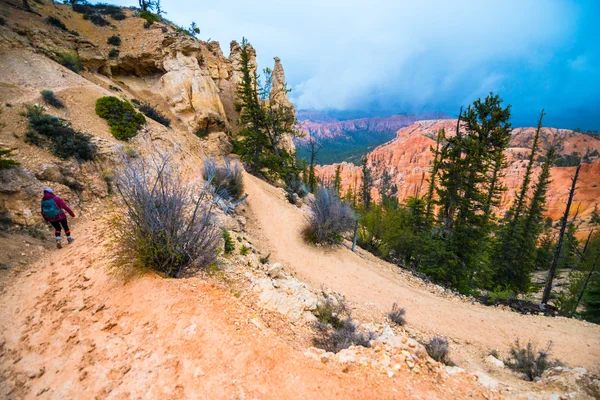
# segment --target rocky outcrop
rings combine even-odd
[[[274,67],[272,71],[272,85],[269,100],[278,107],[282,107],[288,110],[288,113],[295,114],[295,110],[294,106],[290,101],[288,97],[288,91],[286,83],[284,70],[279,57],[274,57]],[[282,136],[279,142],[277,145],[288,153],[293,154],[297,151],[292,136],[288,134]]]
[[[33,208],[33,204],[30,200],[36,197],[40,197],[43,189],[42,183],[37,180],[33,174],[24,168],[13,168],[9,169],[0,169],[0,212],[2,219],[6,219],[8,226],[12,223],[23,225],[31,225],[37,223],[39,219],[39,211]]]
[[[219,90],[207,69],[202,69],[198,62],[198,58],[194,56],[185,56],[182,52],[178,52],[173,56],[167,56],[163,61],[163,65],[166,72],[160,79],[161,92],[174,112],[184,121],[188,124],[193,131],[204,130],[213,132],[226,130],[228,126],[224,108],[219,97]]]

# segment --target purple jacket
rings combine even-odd
[[[61,198],[52,193],[45,192],[42,201],[53,198],[57,206],[61,211],[58,216],[52,219],[46,218],[42,211],[42,217],[48,222],[54,222],[66,219],[66,215],[62,210],[67,211],[73,218],[76,215],[72,211]]]

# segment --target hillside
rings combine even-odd
[[[398,186],[398,198],[403,199],[409,196],[423,195],[426,189],[428,174],[433,158],[430,148],[435,145],[435,138],[439,129],[444,128],[449,135],[456,131],[456,119],[419,121],[399,130],[394,139],[376,148],[368,154],[368,165],[374,170],[375,184],[373,193],[377,198],[377,186],[384,170],[391,174],[392,182]],[[580,217],[588,218],[600,195],[600,188],[598,184],[600,177],[600,138],[565,129],[543,128],[541,135],[538,155],[542,156],[550,144],[556,144],[561,162],[565,165],[575,159],[580,158],[587,162],[582,168],[576,197]],[[527,163],[526,159],[531,147],[535,128],[515,128],[512,133],[512,137],[507,154],[509,165],[504,171],[504,183],[508,190],[503,195],[501,201],[501,211],[507,208],[514,197],[515,190],[520,187],[523,173]],[[548,215],[557,220],[563,213],[570,183],[569,177],[573,175],[574,167],[553,167],[552,172],[552,181],[548,195]],[[342,163],[342,183],[345,192],[349,186],[355,187],[361,183],[361,172],[359,167],[346,163]],[[324,177],[333,177],[335,170],[334,164],[319,167],[319,174]],[[539,171],[539,156],[535,166],[536,176]]]
[[[394,137],[397,130],[413,123],[417,117],[413,115],[396,115],[388,117],[378,117],[347,120],[335,120],[330,116],[314,113],[300,113],[298,118],[300,129],[306,136],[295,140],[298,146],[298,156],[302,158],[308,158],[308,151],[302,146],[310,135],[324,144],[319,156],[319,163],[327,164],[345,161],[359,163],[361,157],[377,146],[388,141]]]
[[[204,268],[194,268],[193,261],[177,279],[153,271],[119,269],[115,254],[122,246],[115,229],[124,210],[114,185],[114,177],[131,159],[152,161],[168,156],[186,188],[200,193],[207,157],[221,164],[226,157],[243,167],[232,150],[239,119],[236,88],[240,78],[240,43],[231,41],[229,57],[224,57],[218,43],[200,41],[168,21],[147,22],[136,9],[103,5],[78,7],[48,2],[30,2],[33,12],[25,10],[20,0],[0,0],[2,17],[0,25],[0,148],[14,148],[11,158],[21,165],[0,169],[0,393],[2,399],[129,398],[166,399],[192,398],[240,399],[301,398],[362,399],[396,398],[435,399],[557,398],[564,395],[588,400],[600,396],[600,326],[582,321],[516,313],[499,307],[488,307],[424,281],[359,249],[355,254],[344,245],[315,247],[304,242],[299,235],[309,211],[307,205],[291,205],[284,190],[243,171],[246,200],[233,210],[223,210],[216,194],[207,198],[219,247],[215,262]],[[492,350],[502,359],[515,339],[555,342],[553,353],[565,366],[548,370],[537,383],[525,381],[521,375],[488,360]],[[73,128],[93,144],[97,152],[91,160],[64,155],[46,142],[32,140],[34,127],[28,114],[35,103],[55,126]],[[162,118],[147,115],[135,137],[118,141],[106,120],[96,113],[97,99],[111,95],[137,106],[146,104],[161,112]],[[44,187],[51,187],[74,209],[76,217],[69,219],[76,242],[56,249],[52,230],[40,220],[40,198]],[[317,323],[326,304],[346,305],[344,326],[349,325],[365,340],[335,352],[316,347],[322,331]],[[432,359],[425,346],[434,336],[447,336],[453,367]],[[272,97],[281,96],[285,81],[282,62],[275,56]],[[394,301],[407,309],[407,325],[394,325],[387,315]],[[40,91],[51,90],[64,107],[48,104]],[[230,235],[232,250],[227,254],[222,233]],[[256,51],[249,45],[251,68],[256,68]],[[290,136],[277,145],[293,150]],[[70,150],[74,144],[63,140],[60,144]]]

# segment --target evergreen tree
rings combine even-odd
[[[600,214],[598,211],[598,204],[595,204],[594,209],[593,209],[591,214],[590,223],[593,225],[600,225]]]
[[[372,199],[371,195],[372,179],[372,173],[370,169],[367,164],[367,158],[363,156],[361,168],[362,172],[361,201],[366,212],[370,210]]]
[[[487,279],[489,273],[488,238],[490,227],[488,223],[490,218],[489,208],[494,204],[502,189],[498,182],[500,177],[498,172],[503,163],[504,157],[503,152],[507,147],[510,137],[510,106],[503,108],[499,96],[491,94],[483,101],[477,100],[459,118],[456,135],[447,139],[447,144],[441,149],[439,167],[439,183],[436,189],[438,197],[436,204],[440,205],[440,221],[439,238],[443,243],[445,258],[436,258],[444,264],[433,267],[446,283],[466,292]],[[459,129],[462,121],[465,133]]]
[[[265,85],[260,85],[255,67],[251,61],[251,47],[244,37],[240,47],[240,66],[241,78],[237,88],[237,92],[239,100],[238,107],[240,111],[240,126],[242,127],[238,133],[238,138],[234,143],[234,151],[239,154],[249,172],[274,180],[281,178],[287,181],[294,181],[298,174],[295,159],[295,154],[289,154],[279,146],[284,135],[297,135],[294,129],[295,123],[295,116],[291,107],[280,103],[276,98],[269,98],[268,94],[271,88],[272,76],[272,71],[268,69],[264,71],[266,79]],[[284,87],[286,94],[288,89]]]
[[[583,317],[587,320],[596,323],[600,323],[600,274],[596,273],[597,274],[590,274],[590,279],[587,290],[584,295],[585,312],[583,313]]]
[[[493,279],[489,284],[490,288],[500,287],[516,292],[527,292],[531,286],[530,275],[534,271],[537,255],[537,244],[539,235],[542,231],[542,214],[545,207],[545,198],[550,176],[550,170],[555,158],[555,150],[552,146],[547,153],[538,182],[535,187],[533,196],[527,210],[527,196],[531,179],[531,175],[544,114],[543,110],[540,115],[529,158],[529,163],[526,169],[521,187],[513,204],[507,215],[504,225],[500,228],[493,246],[492,266],[493,272]]]
[[[555,250],[553,259],[551,264],[543,294],[542,301],[543,304],[547,304],[550,299],[554,279],[558,267],[559,259],[562,248],[564,242],[564,238],[567,226],[570,209],[573,199],[575,193],[576,185],[581,166],[581,164],[579,164],[576,169],[575,174],[573,178],[568,200],[566,205],[565,212],[561,220],[561,227]]]
[[[434,159],[432,163],[432,168],[431,173],[429,179],[428,191],[426,199],[426,215],[427,219],[430,219],[432,211],[433,201],[433,197],[436,185],[436,179],[439,169],[441,160],[440,157],[440,145],[442,140],[445,140],[445,129],[441,128],[438,132],[436,140],[436,145],[435,150],[432,146],[430,149],[434,155]]]
[[[341,194],[341,165],[338,164],[336,167],[333,185],[335,190],[339,197]]]
[[[302,179],[303,183],[307,188],[308,186],[308,165],[306,160],[302,158],[301,163]]]

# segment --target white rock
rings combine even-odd
[[[462,368],[454,366],[445,366],[446,371],[451,375],[461,373],[466,371]]]
[[[491,355],[488,355],[485,359],[486,364],[487,364],[490,366],[498,368],[504,368],[504,362]]]
[[[283,266],[279,263],[273,263],[268,266],[267,273],[270,277],[274,278],[278,278],[282,277],[283,273]]]
[[[480,371],[479,371],[474,374],[478,377],[477,378],[479,383],[483,386],[490,389],[495,389],[498,387],[499,383],[496,379],[492,378],[488,375]]]

